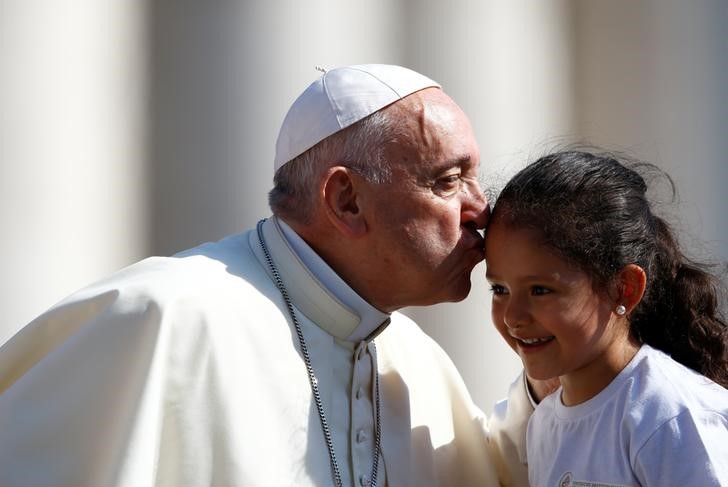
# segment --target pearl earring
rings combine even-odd
[[[615,310],[617,314],[621,316],[625,315],[626,311],[626,307],[625,306],[620,304],[620,305],[617,306]]]

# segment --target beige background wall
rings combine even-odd
[[[728,260],[728,229],[725,221],[728,139],[728,1],[631,0],[373,1],[247,1],[137,0],[0,0],[0,268],[0,343],[57,300],[85,284],[145,256],[169,253],[246,228],[268,212],[265,197],[271,181],[271,164],[276,131],[290,101],[318,74],[312,67],[371,62],[398,63],[417,69],[441,82],[471,117],[481,146],[485,183],[497,185],[527,160],[558,144],[584,138],[611,148],[626,149],[667,169],[679,184],[680,202],[673,212],[698,239],[687,241],[693,250]],[[474,292],[464,303],[408,310],[452,355],[478,403],[488,410],[520,368],[517,360],[491,328],[483,265],[476,269]]]

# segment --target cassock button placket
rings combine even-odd
[[[257,225],[258,240],[275,283],[279,290],[284,301],[297,335],[300,347],[310,384],[312,393],[322,428],[331,466],[334,483],[338,487],[343,487],[342,477],[334,449],[334,442],[325,412],[317,378],[314,371],[305,338],[290,298],[265,242],[262,229],[265,220],[260,220]],[[374,410],[368,412],[367,417],[373,414],[374,427],[373,431],[374,443],[372,450],[366,452],[372,457],[371,470],[371,480],[363,474],[358,478],[361,485],[376,486],[381,446],[381,428],[379,378],[376,363],[376,348],[374,343],[361,342],[357,347],[359,360],[370,353],[367,349],[371,346],[372,361],[371,366],[372,395],[374,399]]]
[[[376,449],[376,435],[378,427],[377,422],[377,414],[373,414],[374,410],[371,398],[376,396],[375,392],[376,387],[375,383],[377,379],[376,354],[373,344],[362,341],[357,344],[353,356],[354,361],[352,373],[351,439],[351,458],[353,470],[356,474],[355,481],[362,482],[361,477],[364,476],[364,483],[355,485],[375,485],[373,479],[367,475],[370,468],[371,451]]]

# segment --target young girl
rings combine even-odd
[[[486,235],[487,277],[492,286],[492,318],[499,332],[522,359],[527,374],[534,379],[560,378],[561,387],[539,404],[528,426],[527,450],[531,486],[728,486],[728,332],[719,308],[726,303],[717,279],[683,256],[667,223],[652,213],[645,195],[647,185],[641,176],[612,157],[571,150],[546,156],[525,168],[510,181],[497,199]]]

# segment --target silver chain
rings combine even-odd
[[[308,376],[329,454],[334,482],[337,487],[344,487],[334,449],[333,441],[328,422],[326,417],[318,384],[303,333],[287,291],[269,252],[262,233],[262,226],[266,219],[258,221],[257,228],[258,238],[266,260],[275,282],[285,302],[295,328],[298,337]],[[379,455],[381,443],[380,397],[379,388],[379,373],[375,370],[375,382],[374,386],[376,423],[375,432],[375,440],[372,471],[369,486],[376,487]],[[372,345],[376,355],[376,346],[372,340]]]

